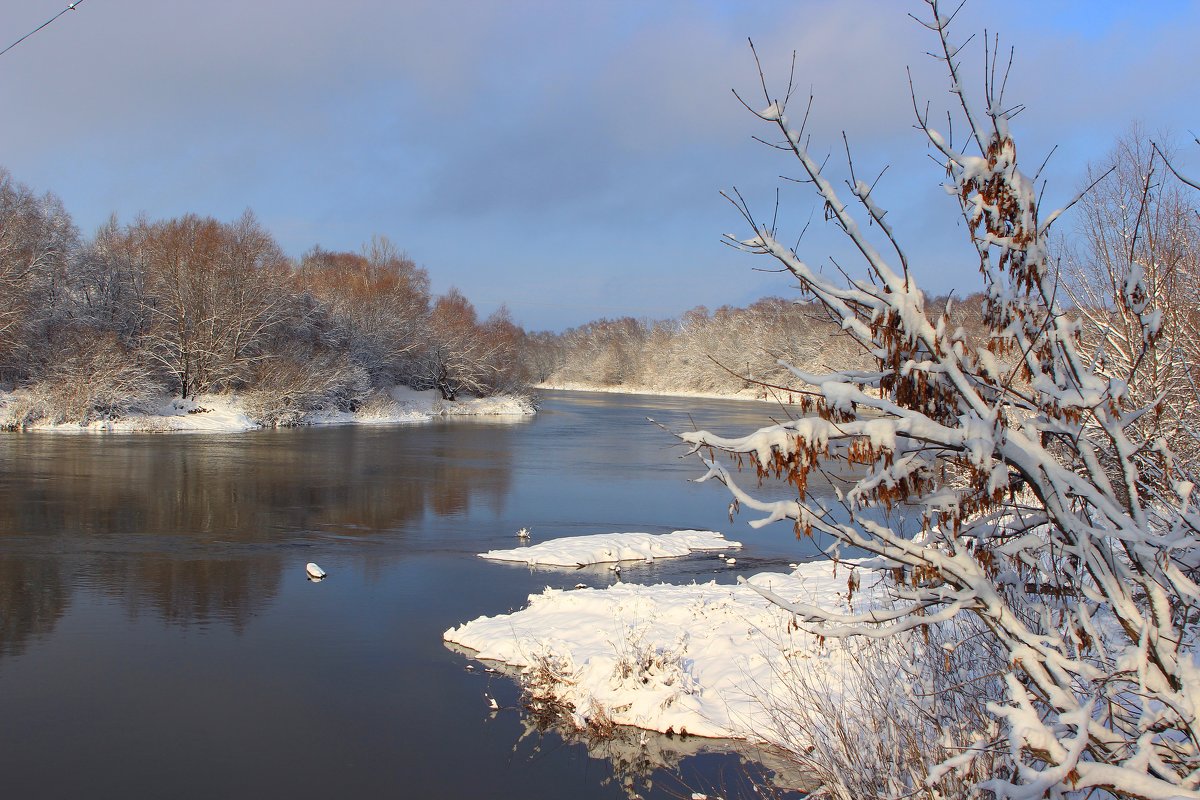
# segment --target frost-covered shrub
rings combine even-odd
[[[364,418],[383,418],[392,416],[400,411],[400,406],[389,392],[376,390],[368,393],[358,404],[356,410],[359,415]]]
[[[612,676],[612,688],[632,688],[636,690],[639,686],[666,687],[672,690],[662,702],[669,706],[678,695],[696,693],[700,689],[690,669],[691,660],[687,655],[687,636],[685,631],[672,645],[647,641],[645,629],[634,626],[625,628],[626,634],[615,646],[617,657]]]
[[[530,665],[521,672],[522,704],[536,722],[544,726],[559,724],[566,721],[575,721],[576,706],[566,698],[570,689],[578,683],[576,670],[569,660],[548,649],[544,649],[530,657]]]
[[[9,411],[11,424],[21,427],[39,422],[87,424],[95,420],[120,418],[132,410],[143,408],[162,397],[165,388],[160,376],[146,363],[139,353],[125,346],[115,334],[83,329],[52,332],[47,349],[47,363],[40,366],[36,382],[15,395]]]
[[[686,633],[670,645],[647,640],[645,627],[634,624],[620,627],[617,640],[612,642],[614,655],[608,679],[608,686],[601,690],[584,678],[584,673],[569,658],[546,646],[528,657],[528,666],[522,670],[520,678],[524,708],[542,725],[554,725],[588,731],[590,735],[601,737],[612,735],[617,727],[613,717],[629,710],[628,699],[640,693],[649,693],[660,708],[670,707],[679,697],[698,692],[700,687],[691,672],[691,660],[686,654]],[[607,705],[614,698],[623,698],[611,707]]]
[[[18,430],[36,423],[48,417],[48,410],[44,398],[25,390],[17,390],[12,393],[0,408],[0,428],[7,430]]]
[[[798,766],[821,786],[810,796],[849,800],[922,795],[950,798],[987,797],[977,784],[991,775],[1012,770],[1006,751],[994,747],[998,725],[987,715],[984,704],[1002,699],[1005,660],[972,619],[963,618],[927,628],[924,635],[846,642],[839,661],[841,669],[812,672],[795,652],[790,656],[787,674],[780,676],[789,688],[770,709],[772,741],[797,743],[788,750]],[[936,766],[970,755],[969,768],[961,772]]]
[[[283,426],[299,424],[307,414],[316,411],[356,411],[360,403],[371,394],[370,376],[363,367],[338,354],[314,354],[301,358],[290,356],[277,356],[256,365],[252,388],[243,393],[243,401],[248,414],[265,426]]]
[[[938,0],[928,0],[930,29],[950,76],[961,142],[932,128],[926,111],[917,116],[974,252],[965,266],[983,278],[982,337],[970,337],[927,304],[879,198],[885,189],[860,180],[850,159],[845,166],[849,202],[831,177],[835,167],[810,153],[803,120],[788,116],[788,96],[771,96],[764,78],[760,119],[770,125],[825,208],[825,219],[846,234],[869,277],[844,282],[814,268],[738,195],[734,201],[753,232],[733,245],[775,259],[873,360],[869,369],[823,373],[792,368],[803,416],[736,438],[698,431],[681,434],[740,507],[761,514],[755,526],[788,519],[798,535],[824,537],[834,559],[848,547],[867,552],[891,575],[892,606],[852,614],[761,593],[795,614],[799,623],[821,636],[872,640],[928,634],[932,626],[969,615],[1003,667],[1001,696],[990,701],[985,692],[966,710],[992,720],[978,747],[914,749],[930,776],[1000,798],[1085,797],[1200,798],[1200,671],[1196,664],[1200,552],[1200,517],[1195,508],[1195,482],[1164,442],[1137,423],[1148,413],[1126,381],[1113,377],[1081,348],[1080,325],[1060,303],[1058,271],[1047,242],[1057,212],[1041,216],[1034,182],[1018,167],[1018,150],[1010,125],[1014,105],[1003,98],[1004,70],[988,63],[982,114],[976,111],[962,80],[960,54]],[[1143,359],[1159,347],[1162,317],[1140,271],[1134,269],[1109,298],[1126,309]],[[736,469],[717,459],[718,452],[764,476],[783,478],[795,488],[794,499],[768,502],[741,488]],[[809,476],[855,464],[861,476],[838,495],[838,510],[807,494]],[[916,539],[880,521],[882,513],[902,504],[919,512],[924,534]],[[940,797],[933,787],[913,782],[913,794]],[[994,769],[999,756],[1012,768]],[[928,677],[928,660],[915,678]]]

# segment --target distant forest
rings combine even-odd
[[[760,300],[745,308],[725,306],[712,311],[700,306],[675,319],[655,321],[626,318],[594,321],[559,334],[543,333],[528,334],[525,350],[526,372],[541,383],[665,392],[676,391],[724,395],[752,393],[763,398],[800,383],[785,365],[819,373],[866,367],[873,362],[864,351],[840,331],[820,304],[771,297]],[[982,295],[951,302],[947,297],[929,299],[926,307],[939,315],[949,307],[951,324],[962,327],[969,337],[982,329]]]
[[[89,238],[82,236],[55,194],[38,194],[0,170],[0,388],[20,396],[18,424],[115,418],[173,395],[190,398],[209,393],[238,392],[250,412],[266,424],[289,424],[314,409],[356,410],[376,392],[395,385],[438,390],[447,401],[464,394],[524,393],[531,383],[565,383],[637,389],[736,392],[748,385],[739,374],[777,383],[787,380],[777,362],[846,364],[855,359],[816,308],[777,299],[763,300],[746,309],[693,310],[673,321],[600,320],[560,333],[525,333],[504,308],[482,321],[470,301],[457,289],[433,297],[428,274],[385,237],[377,237],[357,252],[335,252],[315,245],[297,261],[286,256],[270,232],[249,212],[231,223],[194,215],[165,220],[109,221]]]
[[[313,247],[297,260],[290,258],[250,212],[231,223],[194,215],[159,221],[111,219],[89,238],[82,237],[57,196],[36,193],[0,169],[0,391],[11,392],[9,423],[80,422],[116,417],[160,403],[165,397],[237,392],[251,415],[266,425],[291,425],[313,410],[356,411],[393,385],[438,391],[449,402],[461,395],[525,394],[536,384],[670,392],[770,395],[800,383],[785,365],[818,373],[878,367],[875,359],[842,334],[818,303],[768,297],[745,307],[696,308],[672,320],[602,319],[560,332],[526,332],[502,308],[482,321],[470,301],[457,288],[434,297],[428,274],[385,237],[377,237],[354,253]],[[1111,232],[1129,228],[1122,216],[1147,156],[1142,141],[1131,135],[1115,152],[1118,180],[1085,198],[1078,242],[1063,247],[1065,282],[1085,337],[1112,366],[1130,371],[1122,342],[1134,335],[1119,313],[1090,294],[1120,278]],[[1194,321],[1196,222],[1178,191],[1156,195],[1146,237],[1155,303],[1164,309],[1164,333],[1174,343],[1145,385],[1169,399],[1171,421],[1188,416],[1197,344]],[[928,299],[925,307],[970,338],[984,335],[981,295]]]

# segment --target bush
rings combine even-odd
[[[306,356],[276,356],[255,365],[252,387],[243,393],[244,406],[250,416],[265,426],[287,426],[300,424],[308,413],[319,411],[354,411],[371,393],[370,376],[363,367],[338,354],[325,353]]]
[[[162,397],[165,387],[159,375],[133,350],[124,345],[114,333],[99,333],[89,329],[66,329],[53,332],[47,351],[49,362],[39,367],[36,382],[16,395],[9,422],[20,428],[38,422],[87,424],[95,420],[119,418],[134,410],[143,408]]]

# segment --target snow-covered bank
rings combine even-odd
[[[18,392],[0,392],[0,429],[22,428],[28,430],[67,432],[189,432],[234,433],[265,427],[249,413],[242,398],[233,394],[203,395],[193,400],[166,397],[159,403],[114,419],[94,420],[86,424],[40,421],[21,426],[21,419],[28,400]],[[440,417],[487,417],[499,420],[515,420],[535,414],[535,407],[526,397],[500,396],[478,398],[464,397],[453,402],[443,401],[436,390],[417,391],[398,385],[388,393],[378,395],[360,411],[317,410],[308,412],[299,418],[299,425],[421,423]]]
[[[547,590],[529,597],[528,607],[510,614],[479,618],[445,632],[444,640],[474,650],[478,658],[499,661],[521,669],[525,684],[532,684],[536,695],[558,706],[577,726],[618,724],[711,737],[735,738],[794,748],[797,732],[786,729],[786,710],[797,702],[794,689],[799,672],[836,692],[850,654],[838,643],[795,630],[789,614],[766,600],[749,585],[640,585],[624,583],[601,589]],[[851,562],[803,564],[792,573],[759,573],[747,581],[790,600],[846,608]],[[857,569],[864,590],[874,583],[869,572]],[[865,600],[861,590],[853,595],[856,608]]]
[[[664,770],[680,777],[673,779],[679,786],[670,795],[682,798],[704,796],[717,800],[728,795],[728,788],[723,785],[685,780],[681,768],[686,760],[705,754],[730,754],[736,756],[752,781],[766,769],[773,787],[810,793],[819,787],[812,775],[788,752],[769,746],[749,746],[745,740],[670,735],[629,726],[616,726],[609,730],[581,729],[540,714],[522,714],[520,720],[522,730],[513,749],[514,754],[538,750],[547,732],[553,730],[555,735],[550,746],[561,747],[563,742],[584,745],[581,752],[590,760],[607,764],[624,786],[626,796],[632,798],[645,796],[661,776],[654,773]],[[522,672],[517,668],[493,660],[490,664],[495,671],[484,675],[503,674],[519,682]],[[475,656],[472,650],[446,642],[446,648],[469,658]],[[492,716],[505,713],[511,706],[502,705],[491,711]]]
[[[704,399],[738,400],[776,403],[789,401],[785,392],[779,397],[768,396],[764,398],[762,390],[744,389],[736,393],[699,392],[682,390],[663,390],[638,386],[611,386],[587,384],[575,382],[541,382],[532,388],[547,390],[620,394],[632,394],[665,397],[682,397]]]
[[[741,543],[725,539],[721,533],[710,531],[682,530],[667,534],[631,533],[612,533],[560,538],[517,549],[495,550],[480,554],[483,559],[523,563],[533,566],[582,567],[588,565],[624,561],[650,561],[660,558],[675,558],[702,551],[721,551],[740,548]]]

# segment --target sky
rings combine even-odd
[[[793,296],[795,285],[762,260],[721,245],[722,233],[751,234],[722,192],[736,188],[768,219],[779,188],[781,239],[799,237],[799,252],[810,264],[861,274],[861,266],[826,222],[809,188],[789,181],[799,166],[751,138],[772,134],[732,94],[765,108],[747,39],[753,39],[775,95],[783,91],[795,51],[796,117],[812,94],[811,147],[837,181],[845,178],[844,132],[860,176],[886,171],[874,195],[901,236],[918,283],[929,293],[970,292],[979,280],[952,200],[915,124],[911,91],[942,120],[950,99],[944,70],[927,54],[938,42],[908,15],[928,15],[920,0],[435,0],[337,0],[87,0],[0,58],[0,166],[33,190],[58,194],[85,237],[111,217],[164,219],[192,212],[231,221],[250,208],[293,258],[313,247],[356,251],[374,235],[385,235],[429,271],[436,293],[456,285],[485,316],[504,303],[524,328],[558,330],[602,317],[672,317],[696,306],[745,305],[764,295]],[[1180,143],[1180,165],[1200,173],[1200,93],[1200,2],[1165,0],[970,0],[954,23],[956,38],[976,37],[961,54],[978,107],[985,39],[1016,50],[1006,96],[1026,107],[1013,124],[1021,164],[1034,173],[1050,151],[1044,209],[1070,199],[1133,123]],[[0,0],[0,48],[64,10],[67,0]]]

